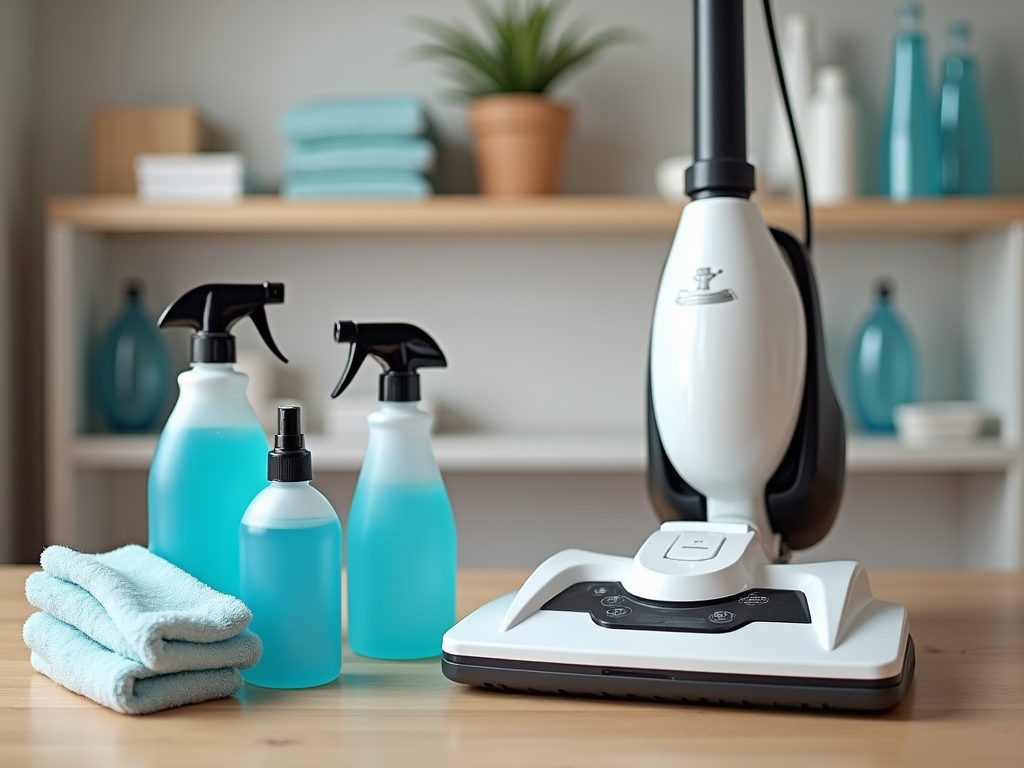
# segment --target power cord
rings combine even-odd
[[[782,98],[785,108],[798,166],[805,221],[804,246],[809,255],[811,250],[812,238],[812,216],[803,157],[783,71],[782,62],[776,37],[770,0],[763,0],[763,4],[766,26],[769,37]]]

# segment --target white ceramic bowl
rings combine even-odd
[[[980,434],[985,418],[985,412],[978,404],[970,401],[945,401],[943,402],[911,403],[897,406],[894,412],[894,417],[897,433],[901,440],[917,444],[943,441],[971,439]]]

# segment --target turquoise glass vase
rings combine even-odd
[[[109,429],[116,432],[144,432],[152,429],[164,411],[168,398],[170,367],[167,352],[154,320],[146,313],[141,304],[141,287],[133,282],[127,287],[124,309],[101,339],[93,362],[93,380],[96,402]]]
[[[881,138],[880,169],[880,193],[897,200],[905,200],[913,197],[937,195],[940,191],[940,167],[939,140],[933,104],[930,96],[925,39],[919,28],[920,10],[916,4],[909,3],[902,6],[899,13],[900,29],[895,39],[891,89]]]
[[[866,432],[883,433],[894,433],[893,413],[896,405],[916,400],[917,376],[916,354],[909,333],[893,307],[891,299],[892,289],[888,282],[881,281],[876,290],[876,302],[870,314],[855,337],[850,368],[851,374],[851,388],[855,411],[862,427]]]
[[[986,195],[992,192],[991,152],[988,128],[978,86],[975,60],[968,48],[970,29],[966,23],[961,22],[950,25],[948,35],[949,51],[943,65],[943,83],[941,88],[939,118],[941,137],[941,172],[943,193],[953,195]]]

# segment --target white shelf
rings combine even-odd
[[[892,438],[858,436],[850,437],[847,446],[847,466],[850,471],[880,473],[1001,471],[1006,469],[1017,456],[1017,451],[996,438],[987,438],[919,446],[911,446]]]
[[[646,466],[645,440],[641,435],[556,436],[495,434],[440,434],[433,437],[435,454],[442,470],[466,472],[621,472],[645,471]],[[847,462],[849,471],[868,473],[969,472],[995,472],[1005,470],[1017,456],[1016,450],[994,438],[917,447],[906,445],[892,438],[854,436],[848,441]],[[75,466],[84,469],[148,469],[156,443],[156,436],[84,435],[75,439],[72,455]],[[316,469],[323,471],[355,471],[361,466],[365,445],[365,436],[338,436],[310,435],[308,440]]]
[[[574,472],[641,471],[645,465],[644,438],[639,435],[552,436],[493,434],[440,434],[433,437],[435,454],[441,469],[449,471],[491,472]],[[73,442],[72,457],[75,466],[84,469],[148,469],[156,444],[156,435],[80,435]],[[356,435],[349,437],[310,435],[307,443],[313,454],[314,468],[323,471],[357,471],[362,463],[366,437]]]

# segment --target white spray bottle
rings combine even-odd
[[[385,659],[410,659],[440,656],[442,636],[455,622],[456,560],[456,533],[451,507],[430,443],[431,416],[416,407],[420,397],[419,368],[447,366],[446,359],[436,342],[423,330],[410,324],[338,322],[335,327],[335,341],[352,345],[346,370],[331,396],[336,397],[349,386],[367,356],[371,356],[384,368],[379,387],[380,410],[368,417],[370,432],[368,446],[350,511],[345,557],[347,565],[348,640],[353,651],[361,655]]]

